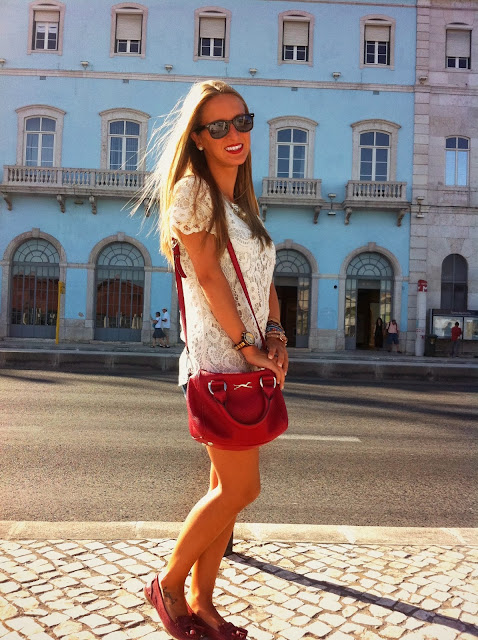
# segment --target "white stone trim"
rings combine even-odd
[[[146,6],[132,2],[124,2],[111,6],[110,49],[110,57],[138,57],[145,58],[146,52],[146,43],[147,27],[148,9]],[[116,28],[116,17],[118,13],[135,14],[142,14],[141,53],[119,53],[115,52]]]
[[[37,53],[44,54],[51,54],[62,55],[63,49],[63,36],[64,26],[65,4],[56,0],[35,0],[29,4],[28,29],[27,54]],[[58,46],[57,50],[42,50],[33,48],[33,38],[34,10],[47,9],[54,10],[59,12],[58,39]]]
[[[285,64],[302,65],[313,66],[313,47],[315,16],[302,10],[288,10],[279,14],[278,19],[278,52],[277,63],[280,65]],[[282,60],[283,36],[283,23],[286,21],[291,20],[292,17],[301,22],[308,22],[308,33],[309,37],[308,42],[308,61]]]
[[[360,68],[381,68],[393,70],[394,68],[395,31],[396,20],[392,17],[380,14],[371,14],[360,18]],[[380,64],[368,64],[364,62],[365,54],[365,27],[368,25],[379,24],[390,28],[389,54],[390,60],[390,64],[386,65]],[[374,21],[381,21],[378,23]]]
[[[214,6],[205,6],[195,10],[194,15],[194,42],[193,59],[194,61],[203,60],[211,60],[225,62],[229,62],[230,50],[231,24],[231,19],[232,15],[231,11],[222,7]],[[214,13],[214,17],[223,17],[225,20],[225,32],[224,57],[221,58],[213,56],[200,56],[198,52],[199,50],[199,34],[200,18],[205,17],[212,17],[208,14]]]
[[[389,181],[396,181],[396,175],[398,138],[398,132],[401,127],[401,125],[388,121],[380,119],[372,119],[355,122],[351,124],[352,130],[352,146],[353,150],[352,157],[352,180],[360,180],[360,134],[369,131],[379,131],[390,135],[390,154]]]
[[[148,132],[148,122],[150,115],[144,112],[138,110],[127,108],[114,108],[100,112],[101,122],[101,152],[100,167],[103,169],[108,169],[108,138],[109,122],[116,120],[127,120],[135,122],[140,125],[139,145],[138,156],[138,171],[145,171],[145,155],[147,146]]]
[[[66,112],[58,108],[46,105],[37,104],[35,105],[30,105],[18,108],[15,112],[18,114],[16,164],[20,166],[25,164],[25,120],[32,117],[39,117],[44,116],[56,120],[55,141],[53,167],[61,167],[62,147],[62,141],[64,121],[64,116]]]
[[[279,129],[291,127],[299,128],[307,130],[308,136],[306,170],[305,178],[313,178],[314,173],[315,130],[319,123],[306,117],[294,116],[279,116],[268,121],[269,127],[269,171],[268,176],[272,177],[276,176],[277,158],[277,151],[276,136]]]
[[[287,88],[295,87],[299,88],[328,89],[340,91],[374,91],[398,93],[414,93],[417,85],[409,84],[395,84],[343,82],[304,80],[256,78],[241,76],[243,77],[228,77],[228,81],[231,85],[248,86],[257,86]],[[210,75],[165,74],[131,72],[95,71],[87,71],[88,78],[103,79],[125,79],[152,82],[180,82],[191,83],[210,79]],[[85,78],[85,71],[46,69],[4,68],[0,70],[0,75],[25,76],[34,76],[43,75],[47,77]],[[471,88],[463,89],[455,87],[451,93],[470,96],[478,95],[478,89]],[[433,91],[437,93],[446,93],[439,87],[434,87]]]

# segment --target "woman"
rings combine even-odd
[[[280,309],[272,278],[275,261],[275,248],[260,219],[252,182],[250,140],[253,119],[243,98],[223,81],[207,81],[193,86],[176,116],[149,187],[148,196],[161,204],[160,230],[162,251],[171,262],[173,241],[179,242],[182,267],[187,277],[183,279],[187,321],[189,354],[183,353],[180,359],[179,384],[186,385],[189,374],[201,369],[216,372],[245,372],[257,367],[271,369],[282,389],[288,365],[285,334],[280,324]],[[209,492],[192,508],[185,522],[167,567],[145,590],[146,597],[156,608],[167,631],[179,640],[206,637],[223,640],[242,640],[248,632],[225,621],[214,607],[212,596],[221,560],[232,533],[237,514],[260,493],[259,450],[229,451],[206,446],[211,464]],[[254,333],[254,322],[229,256],[225,248],[229,237],[232,242],[259,322],[266,335],[267,351],[263,351],[256,331],[252,345],[250,333]],[[187,601],[184,592],[186,576],[193,569]]]
[[[388,351],[391,352],[395,348],[398,353],[402,353],[399,349],[399,330],[397,322],[394,318],[386,325],[387,335],[387,339]]]
[[[375,348],[379,349],[383,348],[383,330],[384,332],[383,322],[381,317],[379,317],[376,321],[374,336],[374,342]]]

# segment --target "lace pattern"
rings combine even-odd
[[[214,317],[199,284],[191,261],[184,246],[180,241],[181,263],[187,277],[183,279],[183,285],[187,320],[189,355],[184,350],[180,358],[179,369],[179,385],[187,382],[189,372],[194,373],[201,369],[213,372],[245,372],[251,369],[240,352],[235,351],[231,340]],[[226,202],[226,215],[230,238],[237,256],[259,325],[264,333],[269,313],[269,296],[275,262],[275,246],[263,247],[260,240],[252,238],[249,227],[240,217],[239,207]],[[170,213],[171,235],[178,240],[176,229],[185,235],[208,229],[212,213],[212,205],[208,187],[205,183],[201,183],[194,208],[197,184],[193,176],[184,178],[177,183]],[[228,252],[226,250],[219,261],[231,289],[239,314],[246,327],[256,335],[256,345],[262,347],[256,325]]]

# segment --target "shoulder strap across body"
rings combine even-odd
[[[182,279],[187,277],[182,267],[180,257],[180,250],[179,243],[176,241],[173,246],[173,251],[176,283],[177,285],[178,299],[184,334],[185,338],[186,349],[188,352],[186,315]],[[237,276],[241,285],[257,326],[262,343],[263,348],[266,349],[266,344],[265,339],[253,309],[244,278],[231,241],[229,239],[227,248]]]

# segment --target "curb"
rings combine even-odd
[[[450,546],[478,546],[478,528],[432,528],[410,527],[368,527],[333,525],[283,524],[257,523],[237,523],[234,530],[234,538],[244,540],[253,540],[261,542],[295,542],[325,544],[334,543],[360,545],[404,545],[426,546],[435,544]],[[34,521],[0,521],[0,539],[7,540],[35,539],[44,540],[58,539],[119,540],[176,538],[183,523],[175,522],[153,522],[139,521],[117,522],[86,522],[68,521],[56,522]]]
[[[350,359],[316,359],[291,357],[288,376],[298,378],[312,378],[316,380],[342,379],[368,381],[402,380],[408,381],[471,383],[478,380],[478,363],[405,362],[391,359],[390,361],[377,361]],[[115,374],[172,372],[176,373],[178,354],[150,354],[119,352],[109,352],[38,350],[2,350],[0,352],[0,368],[63,370],[73,372]]]

